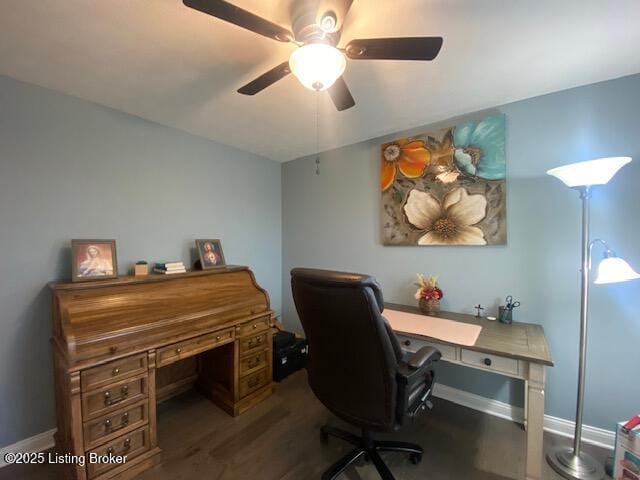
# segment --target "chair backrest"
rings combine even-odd
[[[309,347],[307,367],[310,386],[320,401],[336,415],[355,425],[373,430],[385,430],[394,427],[397,389],[395,377],[397,366],[402,354],[398,341],[382,315],[383,305],[382,293],[375,279],[367,275],[323,270],[295,268],[291,273],[292,291],[297,311],[306,335]]]

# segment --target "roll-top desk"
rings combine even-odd
[[[53,293],[53,346],[57,424],[56,447],[60,452],[86,457],[86,464],[70,466],[72,477],[81,480],[131,478],[158,462],[160,450],[157,442],[156,402],[170,397],[194,386],[231,415],[238,415],[272,394],[272,345],[270,332],[273,316],[267,292],[257,285],[253,273],[246,267],[231,267],[169,276],[156,275],[79,283],[52,283],[50,287]],[[89,454],[101,456],[127,455],[126,463],[88,463]]]

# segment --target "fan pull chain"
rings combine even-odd
[[[316,175],[320,175],[320,163],[319,140],[319,92],[316,92],[316,105],[315,120],[316,126],[315,124],[316,130],[316,157],[315,161],[316,165]]]

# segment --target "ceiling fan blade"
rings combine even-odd
[[[246,95],[254,95],[259,92],[288,75],[290,72],[289,62],[286,61],[270,70],[249,83],[238,89],[238,93]]]
[[[361,59],[406,60],[432,60],[438,55],[443,43],[443,37],[408,37],[404,38],[391,38],[359,39],[349,42],[345,48],[345,52],[348,58],[356,60]]]
[[[355,102],[347,85],[343,77],[341,75],[335,82],[328,90],[330,96],[338,111],[342,111],[350,108],[354,106]]]
[[[330,28],[326,28],[325,31],[330,32],[335,32],[340,30],[354,0],[321,0],[317,12],[316,23],[322,27],[323,24]],[[333,25],[324,23],[322,19],[328,15],[331,16],[336,23]]]
[[[267,37],[283,42],[290,42],[294,35],[288,30],[278,25],[223,0],[182,0],[186,6],[197,10]]]

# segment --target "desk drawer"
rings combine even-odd
[[[240,359],[239,366],[239,375],[242,376],[249,374],[258,370],[268,365],[269,359],[268,357],[270,352],[267,350],[262,350],[262,351],[248,355]]]
[[[234,339],[234,332],[233,328],[223,330],[193,338],[164,347],[157,350],[157,366],[161,367],[177,361],[197,354],[210,349],[218,345],[228,343]]]
[[[87,422],[83,425],[84,435],[85,449],[89,450],[98,446],[112,439],[142,426],[148,423],[148,400],[144,399],[143,401],[131,406],[112,413],[100,418]]]
[[[133,376],[147,372],[147,353],[137,355],[111,362],[107,364],[88,369],[81,372],[81,387],[82,391],[88,391]]]
[[[253,374],[247,376],[239,380],[239,397],[243,398],[262,387],[270,383],[271,379],[271,374],[270,370],[265,368]]]
[[[259,350],[263,349],[268,346],[267,342],[270,337],[267,332],[239,339],[239,351],[241,355],[246,354],[250,352],[255,352]]]
[[[125,380],[100,389],[92,392],[82,394],[82,410],[84,420],[92,419],[113,412],[121,407],[128,406],[147,397],[147,374]]]
[[[268,329],[269,327],[269,317],[267,316],[253,321],[242,324],[236,327],[236,333],[237,337],[241,337],[250,336]]]
[[[124,464],[115,462],[107,463],[93,463],[89,461],[92,455],[96,455],[100,457],[112,455],[115,456],[126,456],[127,462],[148,450],[149,450],[149,427],[145,426],[120,437],[104,445],[89,452],[89,458],[87,462],[87,470],[89,478],[94,478],[101,474],[118,466]]]
[[[463,349],[461,351],[461,362],[473,366],[480,367],[484,369],[511,375],[518,375],[518,361],[514,359],[488,354],[481,352]]]
[[[414,352],[425,346],[431,346],[439,350],[442,355],[442,359],[445,360],[455,361],[457,358],[456,351],[456,347],[454,346],[437,342],[424,340],[399,334],[397,334],[398,341],[399,341],[403,350]]]

